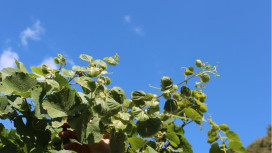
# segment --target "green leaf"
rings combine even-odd
[[[167,132],[170,133],[171,133],[171,132],[176,134],[179,135],[183,135],[184,131],[182,127],[173,123],[173,124],[168,125],[167,128]]]
[[[106,99],[106,102],[108,107],[108,111],[109,111],[111,115],[117,114],[121,109],[121,104],[116,101],[111,97],[108,96]]]
[[[191,108],[185,108],[181,111],[184,112],[186,116],[197,122],[198,122],[202,123],[201,122],[202,117],[201,116],[198,112]]]
[[[138,105],[143,105],[144,104],[144,100],[145,96],[146,95],[144,91],[133,91],[131,94],[131,100],[137,104]]]
[[[127,139],[129,140],[128,141],[131,146],[132,149],[136,151],[137,150],[143,148],[147,143],[147,141],[142,139],[143,138],[135,137],[131,137]]]
[[[126,152],[127,144],[126,145],[127,136],[126,134],[120,131],[118,132],[111,132],[110,143],[110,152],[113,153],[124,153]]]
[[[48,84],[52,86],[53,88],[58,89],[60,88],[58,87],[60,87],[58,82],[52,79],[45,79],[47,83]]]
[[[1,87],[2,92],[6,94],[10,94],[14,91],[21,92],[26,92],[34,86],[37,82],[35,78],[31,77],[25,73],[21,72],[15,72],[11,75],[6,77],[2,82],[3,83]]]
[[[29,107],[27,102],[20,97],[10,96],[11,97],[7,97],[9,98],[9,102],[12,106],[18,110],[23,113],[27,111],[29,111]]]
[[[161,79],[161,90],[164,91],[169,89],[172,88],[173,84],[173,82],[171,78],[167,76],[163,76]]]
[[[65,77],[71,77],[75,75],[75,72],[71,70],[69,70],[62,68],[62,75]]]
[[[35,73],[41,76],[44,76],[45,78],[46,74],[44,74],[41,68],[42,67],[31,67],[31,70]]]
[[[103,69],[103,70],[106,69],[107,69],[107,64],[102,60],[98,59],[96,60],[92,63],[99,67]]]
[[[151,147],[149,146],[147,146],[145,150],[145,153],[159,153]]]
[[[136,120],[141,121],[145,121],[149,119],[148,115],[145,113],[145,111],[140,108],[135,106],[135,107],[132,108],[132,111],[131,111]]]
[[[59,84],[60,89],[66,86],[69,86],[69,84],[67,80],[66,81],[65,77],[62,76],[58,73],[56,73],[53,79]]]
[[[13,119],[11,118],[15,117],[16,113],[15,110],[10,107],[9,104],[7,96],[0,96],[0,118],[3,119],[8,119],[6,118]]]
[[[93,57],[86,54],[81,54],[80,57],[81,59],[91,63],[92,61],[93,63]]]
[[[171,132],[167,132],[166,135],[165,135],[170,144],[174,147],[178,147],[178,146],[180,143],[179,137],[175,134],[177,133]]]
[[[211,145],[211,149],[210,147],[209,153],[224,153],[224,151],[220,149],[219,145],[216,141],[216,143],[214,143]]]
[[[29,73],[25,67],[25,65],[21,62],[20,62],[16,59],[15,58],[15,62],[18,68],[19,69],[23,72],[25,73]]]
[[[230,140],[228,144],[229,148],[238,153],[246,153],[246,151],[241,142],[240,141],[236,141],[232,140],[231,141]]]
[[[180,137],[180,145],[182,148],[184,153],[193,153],[192,147],[186,138],[182,135]]]
[[[131,116],[129,113],[125,112],[118,112],[118,114],[119,114],[121,119],[125,121],[129,121],[130,120],[130,116]]]
[[[64,88],[59,92],[57,92],[46,97],[46,98],[43,103],[43,107],[46,108],[48,113],[50,117],[55,118],[59,117],[63,117],[71,115],[73,115],[81,109],[86,105],[80,104],[81,103],[80,99],[76,93],[76,91],[68,88]]]
[[[89,71],[90,68],[86,67],[78,66],[74,66],[73,65],[72,70],[77,71]]]
[[[82,77],[78,77],[74,79],[79,85],[90,90],[90,91],[94,91],[96,87],[97,86],[95,81],[94,80],[90,78],[85,76],[80,76]]]
[[[141,136],[145,138],[154,136],[161,128],[161,120],[158,118],[149,118],[148,120],[144,121],[139,121],[136,123],[137,129],[137,131],[140,135]]]
[[[148,116],[152,118],[155,117],[157,117],[159,115],[160,111],[159,105],[155,106],[151,106],[147,111]]]
[[[92,122],[87,124],[86,133],[86,139],[85,139],[81,142],[84,143],[89,144],[96,143],[100,142],[103,137],[104,133],[103,132],[104,128],[100,121],[101,120],[97,117],[96,117],[91,121]]]
[[[28,143],[29,147],[32,148],[35,146],[47,146],[50,140],[50,134],[51,134],[50,130],[46,129],[47,124],[48,124],[47,120],[40,120],[33,118],[27,118],[26,123],[24,123],[21,117],[17,117],[14,121],[14,125],[16,128],[17,133],[19,134],[24,143]],[[34,142],[36,143],[33,143]]]
[[[34,100],[35,104],[34,114],[37,118],[41,118],[45,117],[47,113],[46,112],[43,108],[42,105],[42,101],[44,94],[42,93],[43,91],[42,87],[37,86],[33,88],[31,92],[31,98]]]
[[[114,58],[112,57],[105,57],[104,60],[106,60],[109,65],[111,65],[115,66],[116,64],[116,62]]]
[[[91,99],[90,95],[82,93],[83,92],[78,92],[78,94],[80,97],[82,101],[82,103],[87,104],[92,104],[93,103],[93,99]]]
[[[123,130],[126,129],[127,125],[124,121],[118,120],[113,120],[112,122],[115,129],[119,130]]]
[[[26,92],[23,92],[13,91],[12,94],[18,95],[22,97],[23,98],[28,98],[31,94],[31,92],[30,91]]]
[[[121,104],[123,104],[124,100],[126,99],[126,95],[123,89],[119,87],[115,87],[117,86],[113,87],[110,91],[110,94],[112,98]]]
[[[225,133],[229,139],[230,140],[236,141],[240,141],[240,139],[237,133],[232,131],[228,131]],[[223,132],[225,132],[224,130]]]
[[[16,68],[6,68],[2,69],[1,73],[2,77],[2,79],[3,81],[6,77],[11,75],[15,72],[22,72],[22,71]]]
[[[75,151],[69,150],[49,150],[49,153],[77,153]]]
[[[119,55],[117,53],[114,55],[114,59],[119,63]]]

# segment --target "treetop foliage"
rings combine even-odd
[[[164,75],[161,79],[161,86],[156,94],[142,91],[133,91],[129,99],[122,88],[115,86],[110,89],[108,85],[112,83],[107,70],[109,66],[116,66],[119,62],[119,58],[118,54],[111,57],[106,57],[101,60],[85,54],[81,54],[80,58],[86,62],[87,66],[73,66],[72,69],[65,69],[66,60],[63,55],[59,54],[54,58],[54,62],[59,65],[59,69],[54,69],[47,65],[43,64],[37,67],[31,67],[32,72],[28,71],[22,62],[15,60],[17,68],[4,68],[0,74],[0,92],[2,93],[0,99],[0,118],[10,120],[17,129],[8,130],[0,123],[0,152],[29,152],[33,153],[38,152],[71,152],[64,149],[62,141],[58,134],[62,129],[62,125],[67,122],[71,126],[70,129],[77,132],[78,139],[73,141],[84,144],[88,144],[99,143],[105,134],[110,135],[110,143],[111,153],[138,153],[142,152],[151,153],[168,153],[172,152],[181,153],[192,153],[192,147],[184,135],[184,127],[190,123],[194,123],[201,126],[203,122],[209,122],[211,129],[207,132],[208,138],[207,142],[211,144],[210,153],[226,153],[229,149],[240,153],[244,153],[245,149],[242,144],[237,134],[229,129],[227,124],[222,124],[218,125],[210,118],[206,121],[204,115],[208,110],[206,103],[207,96],[202,89],[206,87],[204,84],[210,81],[211,75],[218,76],[217,71],[217,66],[212,66],[208,63],[204,63],[199,59],[195,61],[195,66],[185,67],[184,72],[185,80],[175,84],[170,77]],[[193,78],[200,78],[193,87],[190,87],[188,81]],[[179,119],[181,124],[176,124]],[[160,105],[165,107],[160,109]]]

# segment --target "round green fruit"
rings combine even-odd
[[[204,83],[209,82],[210,78],[209,74],[205,73],[200,76],[200,81]]]
[[[165,111],[169,113],[171,113],[177,111],[178,107],[177,101],[172,99],[168,99],[165,103],[164,108]]]
[[[224,132],[229,130],[229,129],[228,125],[224,124],[220,124],[219,127],[223,132],[224,130]]]
[[[182,86],[180,91],[181,93],[181,95],[183,95],[187,97],[189,97],[191,94],[191,90],[186,86]]]
[[[201,67],[202,65],[202,63],[200,59],[198,59],[195,61],[195,65],[198,67]]]
[[[87,72],[87,75],[90,77],[96,77],[102,72],[98,69],[100,68],[93,67],[90,69],[91,70]]]
[[[167,90],[171,88],[172,88],[173,84],[173,82],[171,78],[167,76],[165,76],[161,78],[161,86],[162,88],[161,89],[162,91]]]

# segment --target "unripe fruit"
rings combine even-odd
[[[162,91],[167,90],[171,88],[172,88],[173,84],[173,82],[171,78],[167,76],[163,76],[161,79],[161,86],[162,88],[161,89]]]
[[[201,67],[202,65],[202,63],[200,59],[198,59],[195,61],[195,65],[198,67]]]
[[[181,93],[181,95],[183,95],[187,97],[189,97],[191,94],[191,90],[186,86],[182,86],[180,91]]]
[[[228,125],[224,124],[220,124],[219,127],[221,130],[225,132],[229,130],[229,129]]]
[[[184,73],[186,75],[192,75],[194,72],[194,68],[191,66],[187,68],[186,69]]]
[[[204,83],[209,82],[210,78],[209,74],[205,73],[200,76],[200,81]]]
[[[48,71],[49,67],[47,65],[43,64],[41,66],[42,71],[44,74],[48,74],[50,72]]]
[[[153,99],[154,95],[151,93],[149,93],[145,95],[144,100],[145,100],[149,101]]]
[[[87,72],[87,75],[90,77],[96,77],[102,72],[98,69],[100,68],[92,67],[90,71]]]
[[[164,110],[169,113],[171,113],[177,111],[178,107],[177,102],[175,101],[176,100],[170,99],[166,101],[164,106]]]
[[[105,83],[103,84],[108,85],[111,83],[111,79],[109,77],[105,77]]]
[[[179,99],[177,100],[181,99],[180,94],[179,92],[174,92],[173,95],[173,99]]]
[[[200,106],[199,110],[203,113],[207,112],[207,106],[204,104],[200,105]]]
[[[54,63],[57,64],[61,63],[60,62],[60,61],[56,56],[54,59]]]
[[[167,90],[162,93],[162,94],[165,99],[170,99],[171,98],[171,94],[169,90]]]

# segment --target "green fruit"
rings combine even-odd
[[[111,79],[108,77],[104,77],[105,79],[105,83],[103,84],[108,85],[111,83]]]
[[[169,90],[167,90],[162,93],[162,94],[165,99],[170,99],[171,98],[171,94]]]
[[[179,92],[174,92],[173,95],[173,99],[177,99],[177,100],[181,99],[180,94]]]
[[[178,88],[178,85],[173,85],[173,89],[175,92]]]
[[[167,90],[171,88],[172,88],[173,84],[173,82],[171,78],[167,76],[165,76],[161,78],[161,86],[162,88],[161,89],[162,91]]]
[[[185,75],[192,75],[194,73],[194,69],[191,65],[190,67],[186,68],[184,74]]]
[[[191,90],[186,86],[182,86],[180,91],[181,93],[181,95],[188,97],[191,95]]]
[[[201,60],[197,59],[195,62],[195,64],[197,67],[201,67],[202,65],[202,64]]]
[[[209,82],[210,78],[209,74],[205,73],[200,76],[200,81],[204,83]]]
[[[146,138],[154,136],[161,128],[161,120],[158,118],[149,118],[148,120],[144,121],[138,121],[136,124],[137,128],[137,132],[139,133],[141,137]]]
[[[149,93],[145,95],[144,100],[150,101],[151,100],[152,100],[154,95],[151,93]]]
[[[172,99],[170,99],[166,101],[164,106],[164,110],[169,113],[173,113],[173,112],[177,111],[178,107],[178,105],[176,101]]]
[[[200,105],[200,106],[199,110],[203,113],[207,112],[207,106],[204,104]]]
[[[61,63],[60,62],[60,61],[56,56],[54,59],[54,63],[57,64]]]
[[[90,71],[87,72],[87,75],[90,77],[96,77],[102,72],[98,69],[100,68],[92,67],[91,66]]]
[[[225,131],[229,131],[229,129],[228,125],[224,124],[220,124],[219,127],[222,131],[227,132]]]
[[[41,66],[42,71],[44,74],[48,74],[49,72],[49,67],[47,65],[43,64]]]

